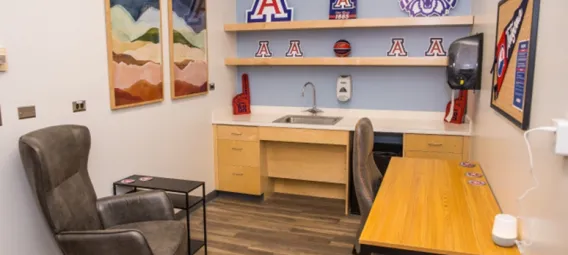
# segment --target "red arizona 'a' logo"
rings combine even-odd
[[[304,55],[301,49],[299,40],[290,40],[290,45],[288,50],[286,54],[286,57],[303,57]]]
[[[254,0],[253,4],[250,10],[247,11],[247,23],[256,22],[260,22],[283,21],[291,21],[293,14],[293,8],[289,8],[286,0]]]
[[[352,0],[335,0],[335,2],[333,6],[333,9],[350,9],[354,7]]]
[[[389,51],[387,52],[387,56],[408,56],[408,53],[405,48],[404,43],[404,39],[402,38],[393,38],[392,41],[392,45]]]
[[[268,57],[272,57],[273,54],[272,53],[269,48],[269,41],[260,41],[259,44],[259,48],[254,56],[260,58]]]
[[[443,38],[430,38],[430,45],[427,51],[425,52],[425,56],[430,56],[428,57],[435,56],[447,56],[447,52],[445,50],[443,46]]]

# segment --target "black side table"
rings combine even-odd
[[[179,214],[185,212],[189,242],[188,243],[188,254],[193,255],[203,246],[205,250],[205,254],[207,254],[207,238],[206,217],[205,182],[175,179],[155,177],[149,181],[140,181],[140,178],[149,176],[134,175],[122,179],[113,183],[113,194],[116,195],[117,186],[129,187],[133,188],[130,192],[136,192],[139,188],[146,189],[161,190],[166,191],[174,207],[183,210],[176,214],[176,219]],[[191,239],[190,230],[190,209],[200,203],[202,203],[203,213],[203,219],[204,241],[195,239]],[[202,187],[202,196],[200,197],[188,195],[189,193],[200,187]],[[131,179],[136,181],[130,183],[121,183],[125,179]]]

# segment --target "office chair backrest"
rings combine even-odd
[[[353,151],[353,175],[356,194],[362,216],[369,212],[383,177],[375,163],[373,155],[374,135],[373,127],[371,122],[368,118],[359,119],[355,129]]]
[[[38,200],[42,210],[52,230],[55,234],[65,231],[74,231],[103,229],[96,208],[96,195],[87,170],[87,165],[91,139],[89,129],[83,126],[69,125],[63,125],[41,129],[27,134],[21,137],[19,143],[20,154],[28,180]]]

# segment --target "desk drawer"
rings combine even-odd
[[[241,141],[259,141],[258,131],[258,127],[231,126],[227,126],[221,125],[217,127],[217,135],[218,139],[238,140]]]
[[[462,154],[463,150],[463,137],[459,136],[450,136],[430,135],[426,135],[406,134],[404,137],[404,149],[406,152],[411,151],[436,152],[440,152]]]
[[[259,131],[260,139],[264,141],[287,142],[302,143],[334,145],[349,145],[349,132],[347,131],[328,130],[306,129],[287,128],[271,127],[261,127]]]
[[[406,151],[405,153],[405,157],[412,158],[422,158],[435,159],[452,160],[456,160],[460,161],[463,159],[461,154],[450,153],[436,152],[413,151]]]
[[[260,169],[258,167],[234,166],[220,165],[218,172],[218,189],[222,191],[232,192],[239,193],[255,195],[261,195],[260,173]]]
[[[259,167],[260,163],[260,148],[259,142],[233,141],[235,140],[218,140],[218,164],[221,165],[246,166],[255,167]]]

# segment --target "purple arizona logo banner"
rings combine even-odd
[[[451,9],[453,9],[456,7],[458,0],[399,0],[401,10],[406,12],[413,17],[422,16],[426,17],[431,16],[445,16],[449,15]]]
[[[293,8],[288,7],[287,0],[254,0],[253,4],[250,10],[247,11],[246,15],[246,19],[247,23],[258,22],[270,22],[287,21],[291,21],[293,17]]]

